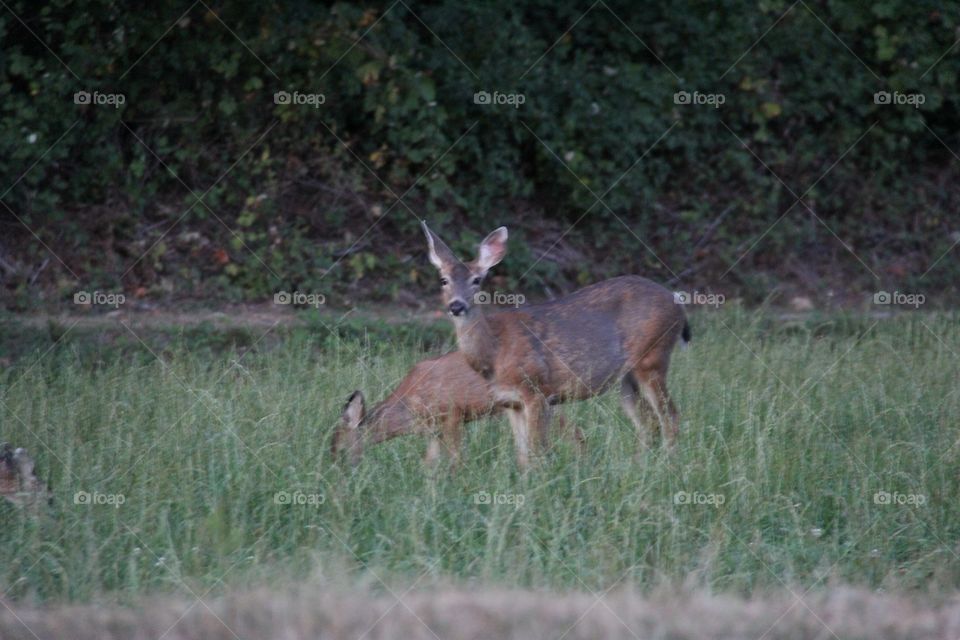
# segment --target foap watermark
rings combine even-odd
[[[702,93],[698,91],[689,92],[687,91],[679,91],[674,94],[674,103],[678,105],[700,105],[711,106],[714,108],[718,108],[724,104],[726,100],[725,95],[721,93]]]
[[[116,494],[108,494],[96,492],[79,491],[74,494],[73,501],[75,505],[109,505],[118,508],[126,502],[126,498],[124,494],[120,493]]]
[[[673,293],[675,304],[686,305],[697,305],[718,307],[725,303],[725,298],[724,294],[704,293],[697,291],[690,292],[684,291],[677,291]]]
[[[879,291],[874,293],[873,298],[873,303],[877,305],[896,305],[913,306],[915,309],[925,303],[925,295],[917,293],[906,293],[898,291],[889,292],[887,291]]]
[[[298,91],[291,92],[283,91],[274,92],[274,103],[278,105],[304,105],[318,108],[326,102],[325,94],[319,93],[302,93]]]
[[[906,105],[911,106],[917,109],[926,102],[925,94],[919,93],[904,93],[897,91],[891,92],[883,91],[874,92],[874,103],[878,105]]]
[[[290,292],[282,291],[274,294],[274,304],[283,305],[307,305],[317,307],[324,305],[326,300],[324,295],[319,293],[311,293],[296,291]]]
[[[522,507],[525,502],[525,494],[519,494],[501,493],[495,492],[491,493],[481,490],[473,495],[473,503],[479,505],[512,505],[516,508]]]
[[[523,294],[502,292],[498,291],[490,292],[480,291],[474,294],[474,304],[481,305],[493,304],[496,305],[507,305],[517,307],[525,303],[525,297]]]
[[[481,105],[507,105],[512,106],[517,109],[526,102],[525,94],[519,93],[503,93],[498,91],[490,92],[483,90],[474,93],[474,104]]]
[[[73,104],[91,104],[103,107],[111,107],[118,109],[127,102],[127,96],[121,93],[101,93],[98,91],[91,92],[87,91],[77,91],[73,96]]]
[[[125,295],[121,293],[94,291],[92,292],[84,291],[79,291],[74,293],[73,300],[74,304],[88,306],[96,305],[99,306],[110,306],[117,308],[125,303]]]
[[[275,504],[282,505],[310,506],[317,507],[325,503],[325,495],[321,493],[306,493],[298,490],[292,492],[286,491],[279,491],[275,493],[273,500]]]
[[[873,502],[878,505],[918,506],[926,505],[927,499],[924,494],[907,494],[896,492],[890,492],[881,490],[875,493],[873,497]]]
[[[112,106],[118,110],[126,101],[125,95],[121,93],[102,93],[98,91],[90,92],[82,90],[73,93],[73,102],[78,105]]]
[[[725,494],[703,493],[698,491],[690,492],[681,490],[675,493],[673,497],[673,503],[676,505],[705,505],[719,507],[725,503]]]

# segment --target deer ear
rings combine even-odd
[[[422,227],[428,243],[429,252],[428,254],[430,262],[439,270],[443,270],[444,266],[449,266],[455,263],[456,259],[453,253],[445,243],[434,233],[430,230],[425,221],[422,221]]]
[[[476,264],[485,272],[500,262],[506,254],[508,233],[507,227],[501,226],[489,234],[479,246],[479,254]]]
[[[354,429],[358,428],[365,415],[365,404],[363,395],[361,391],[357,390],[352,393],[347,402],[344,408],[342,416],[343,426],[349,429]]]

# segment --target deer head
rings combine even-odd
[[[501,261],[506,254],[508,232],[506,227],[501,226],[489,234],[479,246],[477,258],[466,263],[460,261],[443,241],[423,222],[422,226],[428,242],[430,262],[439,270],[442,296],[444,306],[455,322],[469,318],[475,304],[482,302],[481,287],[485,277],[490,269]]]
[[[362,453],[362,446],[360,428],[366,414],[364,397],[361,391],[357,390],[352,393],[348,399],[334,433],[331,445],[331,453],[336,457],[345,453],[351,464],[358,464]]]

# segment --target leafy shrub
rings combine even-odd
[[[522,241],[505,271],[511,279],[564,278],[578,281],[626,270],[716,280],[745,253],[730,278],[743,283],[798,256],[852,265],[857,277],[874,283],[860,261],[877,273],[895,258],[907,260],[906,273],[920,273],[951,246],[957,200],[955,146],[958,8],[890,0],[864,4],[829,2],[693,3],[604,1],[587,8],[576,2],[311,3],[306,1],[182,5],[165,0],[141,7],[112,2],[13,0],[1,17],[0,174],[13,188],[3,196],[3,224],[25,240],[12,249],[29,266],[49,255],[23,226],[35,231],[70,267],[54,264],[48,274],[100,280],[155,293],[249,297],[292,286],[353,290],[371,280],[385,281],[384,296],[420,281],[409,261],[421,244],[416,216],[432,219],[460,250],[468,250],[482,229],[509,221]],[[558,237],[581,247],[591,264],[537,259]],[[77,91],[123,95],[123,105],[74,104]],[[879,91],[923,95],[922,106],[874,103]],[[523,105],[475,104],[474,93],[523,94]],[[324,94],[324,104],[275,104],[274,94]],[[675,93],[723,96],[723,105],[676,104]],[[927,283],[954,283],[957,268],[947,261],[932,272]],[[522,247],[551,230],[538,251]]]

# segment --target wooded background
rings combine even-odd
[[[229,2],[159,0],[150,3],[7,0],[0,12],[0,267],[4,307],[18,309],[69,302],[77,289],[123,291],[134,300],[266,301],[278,290],[320,291],[333,304],[380,300],[414,303],[435,286],[417,220],[424,218],[464,254],[494,225],[511,227],[511,251],[494,284],[543,298],[616,273],[636,272],[679,288],[719,291],[751,302],[802,295],[819,304],[858,304],[879,289],[923,292],[933,304],[950,304],[957,294],[958,190],[958,92],[960,4],[890,1],[859,3],[805,0],[790,2],[559,1]]]

